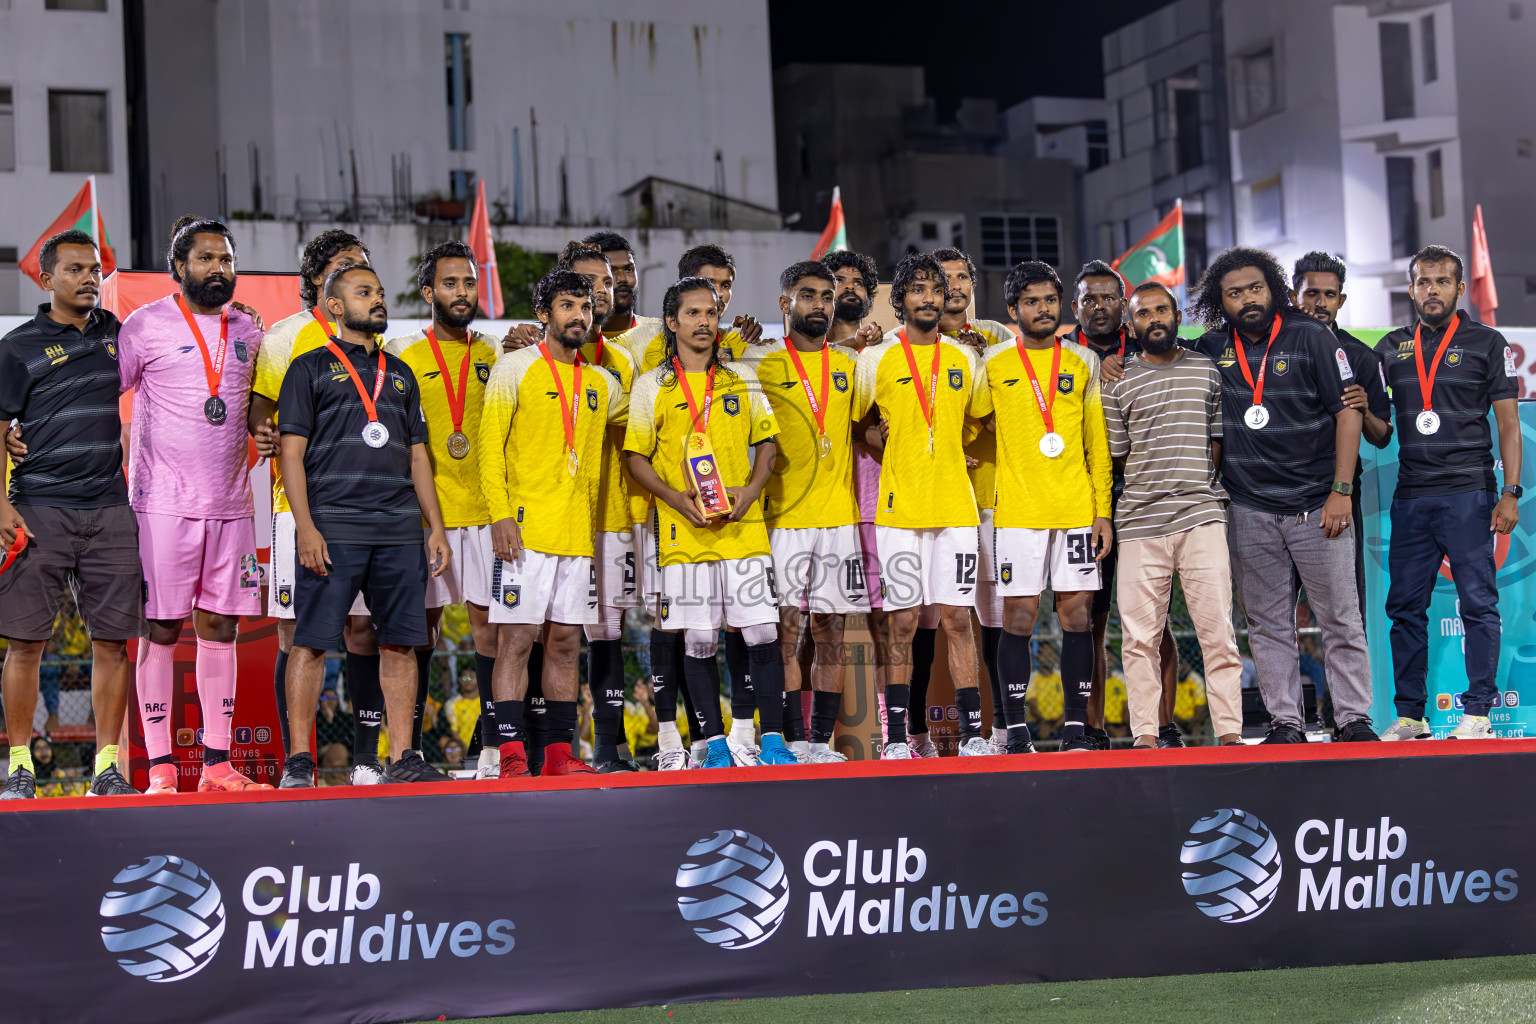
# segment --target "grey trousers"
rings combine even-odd
[[[1303,515],[1280,516],[1232,504],[1228,518],[1229,545],[1234,583],[1250,627],[1249,641],[1262,699],[1277,724],[1304,727],[1296,618],[1296,576],[1306,590],[1312,615],[1322,634],[1323,661],[1337,725],[1369,717],[1372,698],[1369,660],[1358,600],[1354,534],[1351,529],[1330,540],[1323,535],[1319,509]]]

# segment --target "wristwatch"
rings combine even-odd
[[[1340,482],[1336,481],[1331,486],[1331,491],[1342,495],[1349,496],[1353,494],[1353,484],[1349,482]]]
[[[1509,485],[1504,488],[1502,493],[1505,495],[1512,495],[1517,501],[1523,499],[1523,487],[1519,485]]]

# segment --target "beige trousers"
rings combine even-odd
[[[1170,536],[1123,542],[1120,548],[1117,595],[1123,634],[1122,654],[1132,735],[1138,739],[1156,736],[1161,683],[1159,646],[1169,604],[1174,573],[1181,579],[1188,609],[1202,650],[1208,706],[1216,736],[1241,733],[1241,659],[1232,622],[1232,586],[1225,525],[1210,522]]]

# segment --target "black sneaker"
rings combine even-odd
[[[88,796],[129,796],[138,795],[138,791],[131,786],[121,774],[116,766],[110,766],[105,770],[96,774],[92,781],[87,793]]]
[[[11,773],[9,778],[0,794],[0,800],[31,799],[36,797],[36,782],[33,773],[23,768],[19,768]]]
[[[1092,741],[1083,732],[1079,732],[1061,742],[1058,748],[1058,752],[1092,751],[1096,749]]]
[[[1182,734],[1177,725],[1171,723],[1160,728],[1156,740],[1156,748],[1182,748],[1186,746]]]
[[[635,761],[619,758],[598,762],[593,765],[593,770],[597,773],[612,773],[635,772],[640,771],[640,767]]]
[[[426,763],[418,751],[406,750],[398,760],[394,761],[384,773],[384,783],[395,783],[447,782],[452,780],[449,776]]]
[[[1365,742],[1380,741],[1380,737],[1376,734],[1368,720],[1362,719],[1354,719],[1342,726],[1336,733],[1336,742]]]
[[[1030,738],[1026,737],[1018,739],[1009,739],[1007,745],[1006,752],[1011,755],[1014,754],[1033,754],[1038,752]]]
[[[1089,726],[1085,727],[1084,736],[1092,745],[1092,749],[1101,751],[1111,749],[1111,743],[1109,735],[1105,730]]]
[[[1301,730],[1293,726],[1282,724],[1275,724],[1261,743],[1266,744],[1284,744],[1303,743],[1307,742],[1305,735]]]
[[[285,760],[279,789],[303,788],[312,788],[316,785],[314,779],[316,767],[313,756],[306,751],[288,756]]]

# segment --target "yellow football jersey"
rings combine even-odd
[[[624,464],[623,450],[624,428],[616,425],[610,428],[606,438],[599,492],[598,531],[603,532],[622,532],[630,529],[632,522],[629,506],[631,488],[639,490],[629,479]],[[634,377],[633,364],[626,350],[604,334],[600,360],[597,343],[589,343],[582,348],[582,358],[612,372],[627,395],[631,391]]]
[[[820,454],[821,434],[796,366],[782,341],[750,347],[742,360],[752,365],[779,424],[775,469],[764,490],[763,505],[768,527],[798,529],[856,524],[859,520],[853,484],[852,418],[855,355],[843,346],[831,346],[823,352],[799,353],[807,378],[820,404],[824,366],[828,373],[824,423],[830,450],[824,457]]]
[[[996,438],[991,430],[982,430],[964,446],[965,455],[977,461],[977,466],[969,468],[969,474],[979,509],[992,509],[996,507]],[[1013,333],[1004,323],[988,320],[971,320],[964,327],[981,335],[989,346],[1011,341]],[[946,333],[950,338],[955,335]]]
[[[626,348],[637,366],[637,375],[643,375],[661,365],[665,360],[666,341],[663,322],[657,318],[640,318],[637,326],[613,339]],[[719,343],[724,361],[738,360],[746,353],[747,345],[738,332],[728,328],[721,328],[718,332]]]
[[[1030,364],[1051,407],[1053,426],[1066,444],[1064,452],[1055,458],[1047,457],[1038,447],[1046,432],[1043,415],[1015,341],[989,347],[984,354],[983,410],[993,411],[998,450],[997,501],[994,523],[998,528],[1067,529],[1089,526],[1096,517],[1110,517],[1112,506],[1112,471],[1101,399],[1097,357],[1085,347],[1070,341],[1061,341],[1061,361],[1054,380],[1051,376],[1053,349],[1026,349]]]
[[[579,393],[574,393],[576,367],[558,362],[554,364],[575,417],[577,472],[571,475],[560,392],[540,346],[531,346],[506,355],[493,366],[486,389],[479,436],[482,487],[492,522],[515,517],[525,547],[545,554],[589,557],[593,556],[604,443],[609,425],[624,423],[628,400],[617,378],[607,371],[583,363]]]
[[[278,401],[284,376],[293,360],[314,349],[323,347],[328,339],[327,328],[321,326],[310,310],[304,310],[280,321],[268,329],[259,352],[252,388],[253,392],[274,402]],[[290,511],[283,486],[279,459],[270,460],[272,478],[272,508],[274,513]],[[338,329],[334,322],[327,326],[332,332]]]
[[[456,460],[448,453],[447,441],[454,428],[443,372],[422,329],[386,342],[385,350],[406,362],[417,380],[423,412],[430,432],[428,449],[433,469],[434,485],[445,527],[452,528],[486,524],[491,521],[481,488],[478,445],[474,441],[478,434],[486,382],[501,350],[500,338],[472,330],[470,343],[437,338],[455,395],[459,388],[459,376],[467,347],[470,351],[470,365],[466,380],[461,429],[471,441],[468,456]]]
[[[876,405],[890,426],[882,458],[876,524],[911,529],[928,529],[978,525],[979,518],[963,450],[968,416],[981,416],[973,410],[983,389],[978,371],[980,355],[941,336],[938,341],[939,363],[936,385],[931,380],[935,349],[930,346],[911,346],[917,369],[916,379],[926,400],[933,395],[933,452],[928,451],[929,426],[918,400],[913,373],[897,331],[889,332],[879,344],[867,347],[857,356],[853,416],[859,420]]]
[[[699,423],[710,440],[723,483],[728,487],[744,487],[751,477],[750,446],[776,436],[780,428],[750,364],[737,362],[717,370],[708,424]],[[684,467],[686,440],[693,431],[693,418],[685,392],[670,367],[660,367],[635,379],[624,449],[649,457],[660,479],[673,489],[686,490]],[[769,555],[768,537],[760,506],[749,509],[739,522],[726,522],[723,517],[696,529],[664,503],[657,501],[656,505],[659,560],[661,565],[733,559]],[[706,373],[689,373],[686,379],[702,416],[707,381]]]

